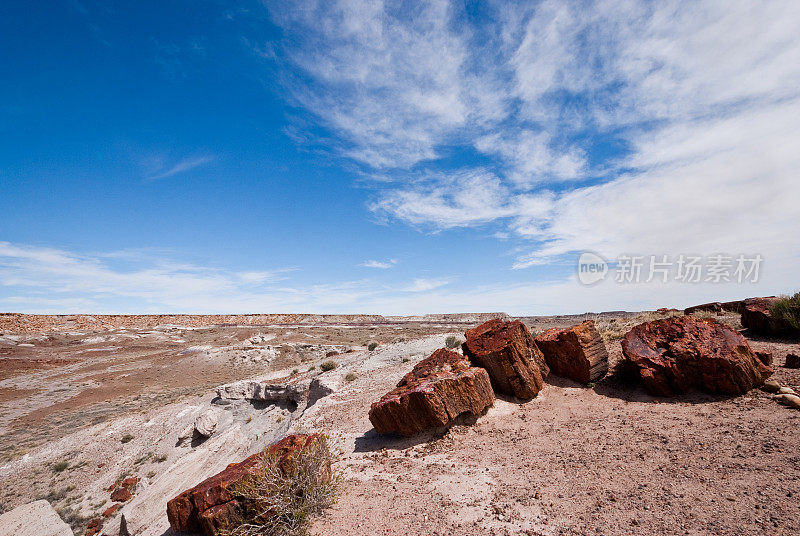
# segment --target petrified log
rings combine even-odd
[[[594,321],[589,320],[567,329],[559,329],[555,328],[548,330],[534,338],[537,345],[543,354],[552,374],[569,378],[581,383],[588,383],[602,378],[608,372],[608,353],[602,338],[595,328]]]
[[[741,323],[743,327],[748,328],[750,333],[760,335],[777,335],[789,331],[788,327],[770,314],[770,307],[780,298],[774,297],[761,297],[744,300],[741,312]]]
[[[749,346],[745,338],[728,326],[711,319],[699,319],[692,316],[684,316],[653,321],[636,326],[627,333],[622,342],[623,353],[627,366],[640,377],[649,392],[657,396],[672,396],[695,388],[706,392],[735,395],[742,394],[755,387],[761,385],[773,371],[762,362]]]
[[[249,476],[256,472],[266,456],[276,456],[280,465],[289,460],[298,452],[310,446],[321,437],[318,433],[310,435],[290,435],[272,445],[262,452],[249,457],[241,462],[231,464],[221,472],[209,478],[192,488],[181,493],[167,503],[167,515],[172,530],[176,532],[196,532],[201,531],[208,536],[215,536],[224,529],[229,528],[241,513],[241,498],[236,496],[236,486]]]
[[[495,401],[487,370],[471,366],[468,360],[461,354],[442,348],[416,365],[398,384],[396,388],[371,405],[369,418],[378,433],[395,433],[405,436],[413,436],[427,429],[436,428],[448,425],[461,414],[479,415]]]
[[[505,322],[494,318],[465,333],[466,341],[462,346],[465,354],[469,357],[473,364],[487,369],[492,385],[496,391],[522,399],[534,398],[543,387],[543,380],[549,372],[549,367],[526,326],[518,321]]]

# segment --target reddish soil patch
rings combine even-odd
[[[29,373],[41,370],[48,370],[65,366],[76,362],[75,360],[55,359],[36,359],[14,358],[2,358],[0,361],[0,380],[9,378],[24,373]]]
[[[0,403],[26,398],[28,396],[42,391],[35,389],[26,389],[4,388],[0,388]]]

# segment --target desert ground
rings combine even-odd
[[[362,535],[755,534],[800,534],[800,412],[777,404],[768,393],[756,389],[738,398],[693,393],[669,399],[653,397],[624,379],[614,368],[621,358],[620,338],[634,324],[679,313],[668,311],[520,318],[533,333],[594,319],[607,345],[611,370],[605,378],[587,387],[550,374],[543,392],[527,403],[501,397],[477,420],[409,439],[377,435],[367,417],[370,404],[392,388],[405,373],[445,342],[495,315],[438,315],[408,317],[291,315],[183,316],[62,316],[0,315],[0,513],[37,499],[46,499],[77,534],[84,534],[91,519],[105,519],[101,534],[117,536],[122,513],[132,535],[172,535],[165,514],[166,501],[231,463],[259,451],[290,432],[326,432],[342,456],[337,464],[344,478],[340,498],[311,528],[314,535]],[[326,388],[315,396],[261,402],[220,399],[214,388],[253,377],[281,388],[313,380]],[[782,367],[786,353],[800,353],[798,341],[747,337],[754,350],[773,353],[773,376],[780,384],[800,390],[800,370]],[[135,476],[132,499],[104,518],[115,482]],[[200,414],[211,411],[218,417],[217,430],[206,440],[185,433]],[[738,315],[726,314],[716,318],[739,330]],[[333,360],[337,368],[325,371],[321,364]]]

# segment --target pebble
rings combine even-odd
[[[779,394],[774,397],[777,401],[788,406],[796,409],[800,409],[800,397],[792,394]]]
[[[798,394],[792,389],[788,387],[780,387],[778,391],[776,391],[780,394],[784,394],[795,395]]]
[[[773,393],[777,393],[781,387],[779,383],[775,380],[766,380],[761,387],[761,389],[767,392]]]

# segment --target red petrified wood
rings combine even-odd
[[[628,332],[622,342],[623,353],[627,364],[633,372],[637,373],[650,393],[657,396],[673,396],[693,388],[712,393],[738,395],[763,384],[765,380],[773,371],[754,354],[743,336],[728,326],[711,319],[699,319],[691,316],[664,319],[638,325]]]
[[[580,324],[567,329],[560,330],[556,328],[550,329],[535,337],[535,342],[542,352],[551,372],[555,375],[569,378],[584,384],[600,379],[605,375],[608,369],[608,354],[605,345],[592,320],[588,320]]]
[[[404,376],[395,389],[385,395],[371,406],[369,418],[378,433],[394,432],[404,436],[412,436],[428,429],[441,427],[449,424],[461,414],[479,415],[494,402],[494,395],[487,372],[483,368],[471,367],[468,360],[461,354],[442,348],[416,365],[413,370]]]
[[[549,372],[548,365],[526,326],[518,321],[505,322],[497,318],[484,323],[477,327],[466,332],[466,341],[463,345],[464,353],[469,357],[473,364],[487,369],[492,385],[496,391],[522,399],[530,399],[536,396],[543,386],[543,380]]]
[[[788,330],[786,326],[772,316],[770,311],[771,306],[780,298],[774,297],[762,297],[758,298],[751,298],[744,300],[741,312],[741,324],[748,329],[750,333],[764,335],[776,335]]]
[[[267,450],[249,457],[241,462],[231,464],[223,471],[207,479],[191,489],[185,491],[167,503],[167,515],[172,530],[176,532],[198,532],[202,530],[206,536],[216,536],[241,514],[240,503],[235,495],[235,486],[258,468],[265,455],[276,455],[282,464],[297,452],[309,446],[320,438],[319,434],[311,435],[291,435],[272,445]]]

